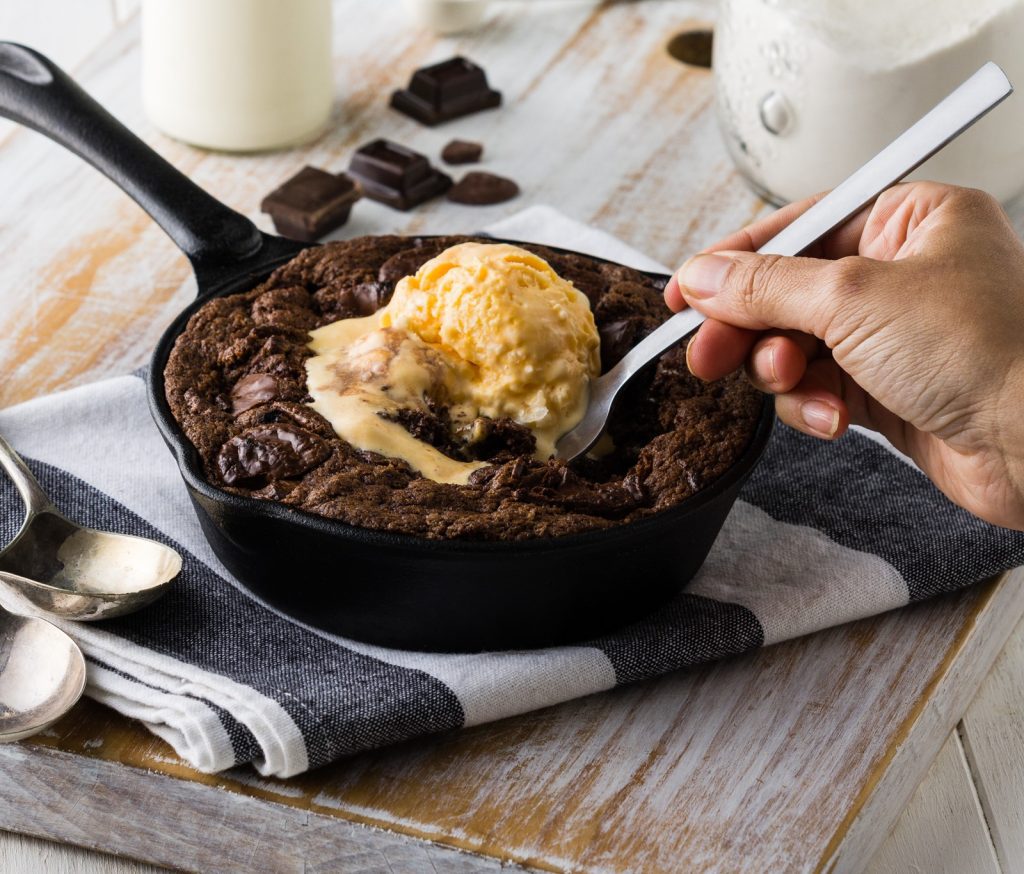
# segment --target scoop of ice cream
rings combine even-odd
[[[589,381],[600,372],[599,337],[587,298],[541,258],[521,248],[506,244],[465,243],[449,248],[398,282],[389,305],[368,318],[342,320],[313,332],[310,346],[317,355],[307,361],[308,387],[316,409],[330,420],[341,437],[359,448],[402,458],[428,478],[446,482],[464,482],[479,463],[455,461],[414,438],[397,423],[381,417],[402,408],[424,408],[429,399],[450,409],[455,423],[481,416],[496,419],[507,417],[528,427],[535,433],[538,458],[549,458],[559,437],[577,424],[587,408]]]
[[[550,456],[556,439],[577,424],[586,409],[589,380],[599,374],[599,337],[587,298],[568,281],[560,277],[542,258],[521,248],[506,244],[465,243],[449,248],[400,281],[388,306],[380,312],[380,325],[412,333],[453,361],[460,375],[459,384],[452,387],[453,400],[475,404],[481,414],[493,418],[507,417],[531,427],[538,437],[538,451]]]

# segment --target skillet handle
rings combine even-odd
[[[251,221],[215,199],[166,161],[102,107],[49,59],[28,47],[0,41],[0,114],[39,132],[83,158],[121,188],[146,211],[188,257],[202,285],[232,266],[237,273],[239,262],[257,256],[265,246],[272,248],[277,239],[261,233]]]

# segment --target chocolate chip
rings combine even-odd
[[[232,411],[235,415],[272,400],[278,395],[278,382],[274,376],[264,373],[255,373],[244,377],[237,382],[231,391]]]
[[[519,186],[513,180],[483,171],[472,171],[447,191],[448,200],[469,205],[487,205],[500,203],[511,199],[519,194]]]
[[[455,165],[459,164],[474,163],[479,161],[483,152],[483,145],[476,142],[454,139],[445,146],[441,153],[442,160],[449,164]]]
[[[352,293],[357,312],[361,316],[368,316],[374,314],[385,304],[393,289],[392,282],[373,281],[359,284],[352,289]]]
[[[301,428],[284,425],[265,425],[254,427],[228,441],[222,446],[217,459],[218,469],[225,484],[245,484],[251,487],[275,480],[296,477],[322,463],[330,454],[330,450],[323,439]]]

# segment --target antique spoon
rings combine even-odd
[[[758,250],[761,254],[797,255],[829,232],[845,222],[889,187],[910,173],[1012,93],[1013,87],[999,66],[989,61],[906,131]],[[556,443],[556,457],[570,460],[586,452],[597,440],[603,431],[616,396],[635,374],[674,344],[695,330],[706,318],[698,311],[688,308],[675,315],[635,346],[609,371],[591,383],[588,407],[583,419]]]
[[[0,464],[11,478],[26,504],[26,517],[16,537],[0,554],[0,581],[8,591],[28,601],[36,607],[60,617],[81,621],[115,617],[138,610],[160,596],[181,570],[182,560],[175,550],[147,538],[105,532],[81,526],[59,513],[28,468],[7,442],[0,435]]]
[[[85,687],[86,677],[85,661],[81,651],[71,638],[53,625],[41,619],[15,615],[0,608],[0,743],[19,740],[41,731],[59,719],[78,701]]]

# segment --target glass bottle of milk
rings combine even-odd
[[[1018,87],[1024,87],[1024,0],[722,0],[715,32],[713,61],[718,119],[726,144],[739,170],[759,193],[776,203],[795,200],[835,186],[989,59],[999,64]],[[912,178],[927,178],[985,189],[1005,202],[1024,190],[1024,97],[1018,95],[1008,100],[916,172]]]
[[[142,0],[142,88],[145,111],[154,124],[169,135],[198,146],[231,151],[253,151],[285,147],[313,138],[327,121],[332,107],[331,0]]]

